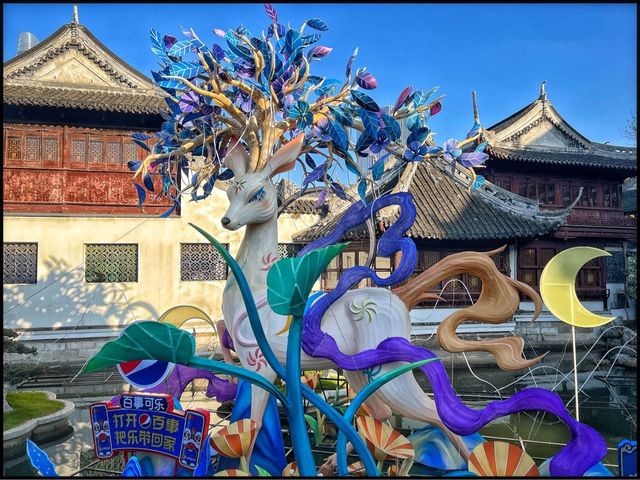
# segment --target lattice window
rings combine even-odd
[[[37,284],[37,243],[3,243],[3,284]]]
[[[85,282],[92,283],[131,282],[137,282],[138,278],[138,244],[86,244],[85,271]]]
[[[120,142],[108,142],[107,145],[106,161],[110,164],[116,164],[120,163]]]
[[[13,160],[18,160],[22,158],[21,137],[9,136],[7,139],[7,158]]]
[[[86,160],[86,140],[72,140],[72,156],[73,162],[80,163],[84,163]]]
[[[40,156],[40,137],[34,137],[28,136],[30,137],[26,137],[25,159],[29,161],[35,161],[39,160]]]
[[[103,163],[103,142],[93,140],[89,142],[89,161],[93,163]]]
[[[125,142],[123,145],[123,158],[125,163],[132,160],[137,160],[136,145],[134,144],[129,142]]]
[[[302,249],[305,245],[290,243],[278,243],[278,250],[279,258],[291,258],[296,256]]]
[[[211,244],[205,243],[181,243],[180,269],[181,281],[203,281],[226,280],[228,275],[228,267],[223,258]],[[228,250],[229,244],[222,244]]]
[[[55,138],[43,138],[43,157],[45,161],[58,161],[58,140]]]

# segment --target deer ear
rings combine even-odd
[[[299,135],[275,152],[272,156],[265,168],[265,175],[272,177],[275,175],[288,171],[294,168],[296,160],[300,154],[304,143],[304,133],[300,133]]]
[[[227,168],[231,169],[236,177],[243,175],[247,172],[250,159],[247,151],[237,137],[232,137],[230,141],[231,148],[224,158],[224,163]]]

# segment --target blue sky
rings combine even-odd
[[[377,77],[379,87],[371,93],[380,104],[393,104],[400,91],[408,85],[427,90],[436,85],[447,95],[442,112],[432,119],[430,126],[438,134],[436,141],[463,136],[472,124],[470,91],[477,90],[482,125],[489,126],[525,106],[537,97],[541,80],[547,80],[548,97],[562,115],[579,131],[591,140],[626,145],[630,142],[619,132],[636,108],[637,96],[636,48],[637,28],[635,4],[487,4],[479,5],[405,4],[275,4],[281,22],[298,27],[308,18],[319,17],[331,27],[318,44],[333,47],[332,53],[322,61],[313,64],[314,74],[343,79],[345,63],[355,47],[360,51],[356,66],[364,66]],[[216,40],[211,28],[234,28],[241,24],[256,33],[266,28],[269,21],[261,4],[79,4],[79,20],[120,57],[147,75],[156,65],[154,54],[149,50],[149,28],[181,38],[180,26],[191,27],[209,44]],[[15,56],[19,32],[30,31],[42,40],[72,18],[72,4],[3,4],[3,62]]]

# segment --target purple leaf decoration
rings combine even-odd
[[[351,74],[351,72],[352,66],[358,54],[358,49],[356,46],[356,48],[351,56],[348,61],[346,68],[346,75],[348,78]]]
[[[434,105],[430,107],[430,114],[431,116],[435,115],[441,111],[442,109],[442,105],[439,101],[434,104]]]
[[[347,199],[346,194],[344,190],[341,185],[336,182],[332,182],[331,184],[331,188],[332,190],[340,199],[345,200]]]
[[[318,59],[324,57],[329,54],[332,50],[332,48],[318,45],[314,47],[308,52],[307,57],[309,59]]]
[[[489,157],[489,155],[485,153],[479,152],[470,152],[468,153],[462,153],[458,159],[459,163],[468,168],[476,167],[483,164]]]
[[[226,33],[224,30],[216,28],[214,28],[213,31],[213,33],[219,37],[224,38],[225,38],[226,34]]]
[[[218,62],[220,62],[224,59],[225,55],[225,51],[218,44],[214,44],[212,48],[212,53],[215,58]]]
[[[303,182],[303,186],[305,186],[320,179],[324,176],[326,165],[326,163],[315,168],[304,178]]]
[[[328,192],[328,190],[324,189],[326,190],[321,191],[318,197],[318,198],[314,204],[315,208],[320,208],[325,202]]]
[[[393,108],[392,113],[394,113],[402,106],[412,90],[412,86],[408,86],[401,92]]]
[[[357,74],[355,79],[357,84],[364,89],[371,90],[376,88],[378,84],[376,78],[371,74],[367,72],[361,72]]]
[[[164,35],[163,41],[165,46],[166,50],[169,50],[176,42],[177,44],[177,39],[174,37],[170,35]]]
[[[277,12],[274,6],[269,3],[265,3],[264,6],[267,14],[274,24],[278,22],[278,17]]]

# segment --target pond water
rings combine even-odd
[[[635,440],[637,432],[637,400],[635,371],[621,370],[613,372],[607,379],[592,377],[580,398],[580,419],[600,432],[613,450],[623,437]],[[490,439],[522,439],[528,452],[538,464],[556,453],[569,438],[568,429],[553,416],[526,412],[499,419],[479,432]],[[93,449],[88,409],[90,403],[108,400],[110,398],[71,399],[76,405],[76,409],[70,418],[73,432],[49,444],[40,445],[53,461],[59,474],[66,476],[74,474],[80,470],[80,452]],[[512,373],[504,372],[496,368],[483,368],[471,373],[457,367],[452,374],[454,388],[469,407],[480,408],[498,396],[493,387],[483,381],[488,381],[499,388],[506,386],[500,393],[505,397],[526,386],[534,386],[531,381],[509,385],[516,378]],[[562,387],[562,375],[538,373],[535,378],[537,385],[549,389],[560,382],[557,391],[573,413],[573,402],[569,402],[573,394],[572,377],[568,378]],[[6,459],[3,463],[3,475],[13,477],[36,475],[26,456],[18,459]],[[200,407],[214,412],[220,404],[198,392],[194,395],[187,389],[181,400],[184,407]],[[617,464],[615,451],[611,451],[603,463],[610,465],[609,469],[613,472]],[[417,374],[418,381],[428,392],[429,388],[423,375]],[[420,428],[421,424],[414,424],[404,421],[403,428]],[[216,423],[221,420],[217,415],[211,414],[211,422]],[[588,373],[582,373],[579,378],[581,383],[586,381]]]

